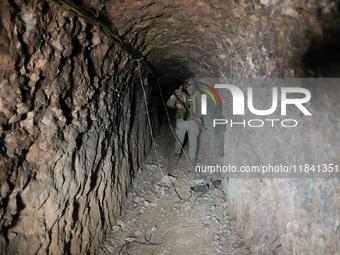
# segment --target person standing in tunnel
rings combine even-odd
[[[184,141],[186,132],[188,132],[189,148],[189,159],[194,165],[196,164],[197,144],[197,140],[200,130],[199,125],[200,127],[202,123],[201,118],[201,96],[200,91],[196,90],[194,86],[190,86],[190,79],[187,79],[170,97],[167,102],[167,106],[170,108],[177,108],[176,117],[176,135],[178,139],[175,143],[175,160],[177,164],[181,156],[181,150],[183,146]]]

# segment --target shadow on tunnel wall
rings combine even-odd
[[[176,58],[169,58],[171,59],[162,60],[158,65],[158,69],[160,74],[160,78],[159,80],[162,91],[162,95],[163,95],[165,101],[170,97],[174,90],[178,89],[180,85],[184,82],[185,79],[191,78],[195,76],[189,69],[188,66],[189,63],[184,62]]]
[[[332,22],[328,24],[320,18],[319,21],[322,26],[323,33],[323,37],[316,37],[311,40],[310,46],[302,58],[302,64],[306,72],[306,76],[318,78],[319,77],[340,77],[340,15],[338,11],[335,15],[333,12]]]

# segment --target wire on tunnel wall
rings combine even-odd
[[[87,21],[98,28],[100,32],[106,36],[111,42],[119,47],[125,51],[137,60],[139,72],[140,72],[140,61],[144,65],[149,73],[156,77],[161,95],[162,100],[167,114],[169,124],[171,128],[173,135],[179,143],[179,141],[173,129],[172,129],[169,116],[160,87],[158,79],[155,71],[148,63],[140,53],[128,45],[124,43],[118,35],[111,30],[99,20],[99,12],[94,13],[93,11],[84,7],[78,5],[68,0],[46,0],[52,3],[59,8],[66,11]],[[148,117],[149,124],[151,131],[152,140],[154,140],[150,119],[147,107],[147,102],[146,104],[146,109]],[[189,159],[188,155],[187,155],[182,146],[182,149],[186,157]],[[142,86],[144,94],[145,100],[146,100],[145,92],[143,86]],[[191,161],[189,162],[193,165]],[[163,171],[162,174],[164,176]]]
[[[74,15],[84,19],[93,25],[97,27],[99,31],[107,37],[111,42],[119,47],[131,55],[138,61],[143,63],[149,73],[156,77],[156,72],[139,52],[135,50],[131,47],[122,41],[118,35],[111,30],[98,19],[99,15],[98,10],[96,13],[84,7],[79,6],[72,2],[67,0],[46,0],[52,3],[59,8],[64,10]]]

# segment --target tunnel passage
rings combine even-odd
[[[0,207],[0,250],[2,254],[95,254],[102,243],[105,235],[114,225],[137,169],[150,149],[151,141],[139,74],[144,79],[150,75],[144,65],[123,49],[110,43],[95,26],[46,1],[5,0],[1,6],[0,47],[1,60],[0,109]],[[282,1],[278,3],[264,0],[168,1],[84,1],[78,4],[98,15],[112,31],[118,34],[126,44],[141,54],[157,72],[157,78],[150,78],[150,84],[144,86],[153,128],[157,130],[161,108],[157,82],[166,98],[187,77],[301,77],[338,76],[338,64],[318,66],[319,62],[327,62],[328,55],[338,52],[338,43],[327,44],[328,35],[336,34],[338,26],[338,2],[318,1]],[[311,249],[317,254],[339,251],[339,204],[337,179],[326,183],[322,180],[289,184],[284,180],[241,180],[229,180],[230,212],[236,217],[238,233],[252,250],[267,253],[273,249],[271,242],[287,253],[303,254]],[[302,203],[305,192],[314,189],[313,197],[319,206],[311,207]],[[258,208],[255,203],[261,197],[270,201],[267,207]],[[284,191],[292,195],[283,204],[279,196]],[[281,240],[289,221],[292,227],[286,239]],[[266,215],[267,224],[261,225],[262,218],[255,218],[257,214]],[[327,51],[320,57],[320,49],[327,49],[329,44],[335,51]],[[241,151],[250,144],[241,145],[235,149]],[[251,189],[260,186],[256,193]],[[319,244],[315,248],[309,242]],[[294,203],[294,195],[299,197]]]

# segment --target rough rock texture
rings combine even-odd
[[[282,1],[278,3],[271,1],[179,1],[127,1],[118,1],[107,6],[108,12],[117,14],[109,16],[112,23],[121,25],[117,26],[118,32],[128,38],[138,34],[138,43],[143,42],[143,52],[158,70],[162,71],[162,78],[169,83],[177,82],[190,73],[197,77],[250,77],[254,76],[279,77],[292,77],[303,74],[301,67],[300,59],[309,46],[312,38],[322,35],[321,27],[318,21],[317,10],[322,10],[327,8],[316,1]]]
[[[0,102],[1,135],[0,178],[0,254],[95,254],[106,233],[115,223],[115,216],[119,213],[135,171],[149,149],[151,139],[147,123],[142,91],[138,81],[137,62],[125,53],[106,43],[100,43],[100,38],[95,28],[43,1],[36,1],[26,4],[20,1],[5,1],[1,10],[1,67]],[[157,100],[153,100],[149,110],[157,116]],[[149,98],[153,92],[150,86],[145,88]],[[156,118],[151,120],[154,125],[158,122]]]
[[[340,226],[339,222],[340,206],[339,172],[336,178],[307,178],[312,176],[312,172],[298,175],[306,178],[290,178],[288,173],[282,174],[287,178],[270,178],[276,174],[259,174],[260,178],[228,178],[228,190],[229,204],[228,209],[232,218],[236,218],[236,231],[243,238],[254,254],[339,254]],[[340,141],[339,131],[340,125],[340,106],[337,99],[340,92],[337,79],[335,86],[313,86],[311,81],[308,86],[314,98],[305,106],[314,113],[309,118],[301,114],[300,110],[290,108],[288,116],[298,121],[298,126],[294,128],[286,128],[279,125],[256,128],[244,127],[240,125],[228,126],[225,131],[224,160],[224,165],[241,166],[279,166],[302,165],[309,164],[309,168],[322,164],[330,164],[339,165]],[[249,117],[249,116],[236,118],[230,114],[231,110],[226,113],[225,118],[240,122],[244,119],[287,119],[279,115]],[[257,92],[254,100],[258,102],[268,88],[253,86]],[[240,87],[248,86],[249,82]],[[229,98],[225,95],[220,96],[224,98]],[[245,177],[244,173],[238,175]]]
[[[43,1],[4,0],[1,6],[0,45],[1,69],[0,100],[0,237],[0,246],[3,253],[36,254],[76,254],[95,253],[102,242],[104,233],[113,226],[135,170],[149,147],[150,142],[136,62],[132,57],[107,43],[93,27]],[[332,76],[339,75],[337,31],[339,6],[338,1],[330,2],[323,0],[303,1],[235,0],[145,1],[123,0],[90,1],[79,3],[97,12],[133,48],[140,51],[159,72],[165,95],[175,89],[183,79],[190,76],[203,77],[275,77]],[[328,242],[315,239],[320,252],[339,250],[339,212],[333,207],[339,194],[337,181],[315,180],[290,184],[285,180],[266,180],[263,185],[258,185],[259,180],[230,180],[229,195],[239,232],[253,251],[265,252],[273,249],[262,246],[266,241],[285,233],[284,227],[291,221],[289,237],[280,242],[283,251],[292,251],[298,254],[309,253],[313,246],[307,242],[311,235],[320,237],[324,228]],[[301,204],[309,185],[314,203]],[[269,197],[273,207],[259,207],[258,197],[264,201]],[[284,202],[286,211],[272,211]],[[150,86],[146,87],[149,97],[155,90]],[[150,111],[156,116],[157,102]],[[321,217],[325,217],[315,225],[308,223],[318,221]],[[266,226],[259,224],[269,219]],[[255,218],[258,213],[264,218]],[[260,225],[265,230],[257,231]]]

